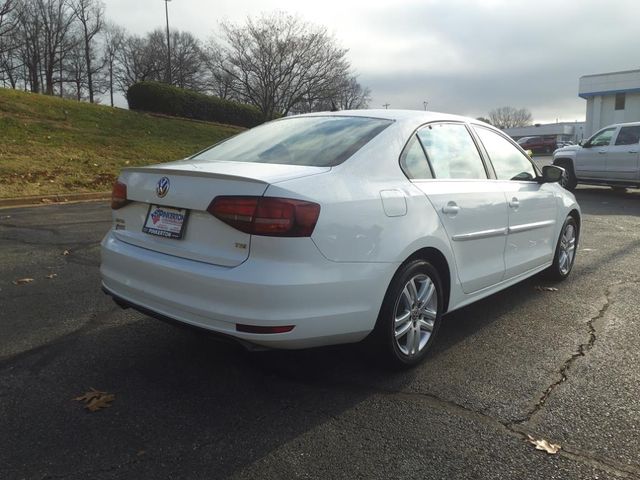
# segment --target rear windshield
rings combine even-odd
[[[192,158],[196,160],[205,160],[268,163],[310,166],[334,166],[343,162],[393,122],[388,120],[359,117],[349,117],[332,116],[328,117],[301,117],[277,120],[249,130],[216,145]]]

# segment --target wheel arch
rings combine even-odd
[[[401,266],[411,261],[418,259],[429,261],[439,273],[443,288],[443,294],[444,304],[443,313],[446,313],[448,310],[451,292],[451,271],[449,263],[443,253],[435,247],[423,247],[412,254],[405,260]]]

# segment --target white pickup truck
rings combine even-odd
[[[604,128],[597,132],[587,140],[578,145],[565,146],[556,150],[553,155],[553,164],[564,168],[566,173],[561,184],[568,190],[573,190],[578,183],[606,185],[623,190],[628,187],[640,188],[640,122],[633,123],[615,124]]]

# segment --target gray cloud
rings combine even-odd
[[[276,0],[177,0],[169,4],[172,27],[191,31],[204,40],[212,33],[223,18],[240,21],[250,14],[279,9],[296,13],[307,20],[326,25],[342,45],[350,49],[350,59],[362,83],[372,88],[374,108],[389,102],[395,108],[421,109],[425,100],[429,102],[429,109],[475,116],[486,115],[490,109],[505,105],[529,108],[537,121],[572,120],[584,118],[585,102],[577,96],[578,78],[585,74],[640,68],[640,57],[637,53],[637,20],[640,15],[640,2],[636,0],[612,0],[606,3],[594,0],[539,0],[535,2],[520,0],[440,0],[354,1],[326,0],[322,3]],[[163,25],[164,9],[161,0],[108,0],[107,15],[138,34]]]

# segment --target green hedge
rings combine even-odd
[[[263,117],[259,110],[252,106],[222,99],[179,88],[158,82],[144,81],[135,84],[130,87],[126,95],[130,109],[216,122],[250,128],[263,122]]]

